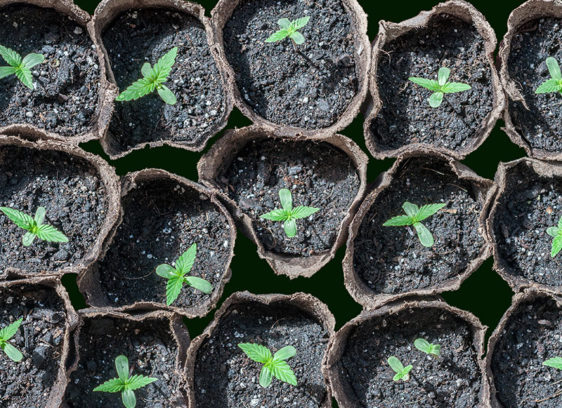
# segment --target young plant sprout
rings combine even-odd
[[[535,93],[538,94],[550,93],[559,92],[562,96],[562,75],[560,67],[556,59],[552,57],[548,57],[546,60],[546,64],[551,77],[552,78],[542,83],[536,90]]]
[[[143,78],[136,81],[122,92],[116,99],[118,101],[126,101],[135,100],[153,92],[156,90],[161,99],[167,104],[174,105],[177,101],[176,97],[172,91],[164,84],[167,80],[176,59],[178,48],[174,47],[157,61],[153,68],[148,61],[142,65],[141,70]]]
[[[297,232],[296,219],[300,219],[305,218],[319,211],[319,208],[302,206],[298,206],[293,209],[292,196],[290,190],[286,189],[279,190],[279,195],[282,209],[276,209],[260,216],[260,218],[275,221],[284,221],[283,227],[287,237],[291,238],[295,236]]]
[[[210,294],[213,289],[212,285],[206,280],[198,277],[190,276],[186,276],[191,270],[195,261],[197,248],[197,244],[195,242],[190,248],[181,255],[175,263],[176,267],[166,264],[159,265],[156,270],[156,273],[160,276],[168,280],[166,290],[166,300],[168,307],[176,300],[180,293],[184,283],[206,294]]]
[[[14,223],[21,228],[27,231],[23,237],[22,241],[24,246],[30,246],[36,238],[49,242],[58,242],[63,243],[68,242],[68,238],[54,227],[43,223],[45,217],[46,211],[44,207],[38,207],[34,218],[18,210],[7,207],[0,207],[0,210]]]
[[[450,69],[445,67],[441,67],[438,72],[438,79],[437,81],[429,79],[417,77],[409,77],[409,81],[421,86],[432,91],[432,93],[428,100],[431,107],[436,108],[440,106],[443,100],[444,94],[457,93],[471,89],[471,86],[467,84],[455,82],[448,82],[450,74]]]
[[[553,357],[543,362],[543,365],[555,368],[559,370],[562,370],[562,357]]]
[[[433,356],[438,357],[440,356],[441,346],[437,344],[432,344],[427,341],[427,340],[420,338],[419,338],[414,341],[414,346],[419,350],[427,354]]]
[[[124,406],[127,408],[134,408],[136,405],[136,398],[133,391],[143,387],[158,380],[157,378],[146,377],[142,375],[130,375],[129,368],[129,363],[127,357],[123,355],[119,355],[115,360],[115,365],[118,377],[109,380],[100,385],[92,390],[95,392],[103,392],[114,393],[121,392],[122,401]]]
[[[22,360],[23,356],[21,352],[8,342],[17,332],[24,318],[21,318],[4,328],[0,329],[0,347],[9,358],[15,362],[19,362]]]
[[[434,244],[434,239],[432,233],[420,222],[433,215],[446,205],[446,203],[431,204],[423,205],[421,208],[416,205],[406,201],[402,206],[402,207],[407,215],[402,215],[388,219],[382,226],[413,226],[416,231],[421,244],[426,247],[432,247]]]
[[[269,387],[274,377],[293,386],[297,386],[297,379],[291,368],[286,361],[290,358],[296,355],[296,349],[292,346],[285,346],[279,350],[273,355],[267,347],[261,345],[249,343],[239,343],[238,345],[251,360],[263,364],[259,378],[259,385],[265,388]]]
[[[311,17],[307,16],[290,21],[289,19],[285,18],[278,20],[278,25],[280,26],[280,30],[277,31],[265,40],[267,43],[280,41],[288,37],[293,43],[299,45],[304,43],[305,39],[304,37],[298,30],[302,28],[307,24]]]
[[[546,230],[548,234],[553,237],[551,253],[551,257],[554,258],[562,249],[562,216],[558,223],[558,227],[551,227]]]
[[[389,365],[393,370],[397,374],[393,377],[393,381],[397,382],[401,380],[405,381],[409,381],[410,377],[409,374],[413,367],[414,366],[410,365],[404,367],[400,360],[394,356],[390,356],[387,361]]]
[[[4,46],[0,45],[0,54],[5,61],[10,65],[8,66],[0,66],[0,79],[14,74],[25,86],[32,90],[34,89],[33,84],[33,79],[31,71],[31,68],[43,62],[45,58],[43,55],[35,53],[31,53],[22,58],[20,54],[13,50]]]

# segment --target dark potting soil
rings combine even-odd
[[[562,179],[558,178],[549,179],[540,177],[526,164],[522,163],[516,167],[509,170],[506,178],[508,190],[499,198],[496,215],[493,221],[493,231],[498,248],[500,265],[504,267],[509,274],[543,284],[555,286],[562,286],[562,256],[551,258],[552,237],[546,233],[547,227],[556,226],[562,213]]]
[[[376,142],[381,150],[394,150],[413,143],[422,143],[453,150],[469,148],[474,141],[486,118],[492,110],[493,99],[492,74],[485,52],[484,40],[473,25],[447,14],[440,14],[432,18],[426,28],[415,30],[401,36],[386,45],[380,55],[377,82],[383,106],[377,117],[372,121],[370,127]],[[447,67],[452,70],[449,81],[471,84],[472,90],[445,95],[443,103],[437,108],[431,108],[427,100],[432,92],[409,81],[411,76],[436,79],[439,67]]]
[[[25,123],[66,136],[72,136],[89,131],[94,127],[98,109],[101,73],[95,47],[86,30],[74,21],[52,9],[16,4],[0,8],[0,44],[16,51],[23,57],[30,53],[41,53],[45,58],[45,62],[32,68],[34,90],[30,90],[13,75],[0,80],[0,126]],[[0,65],[8,64],[1,58]]]
[[[479,255],[484,244],[478,220],[483,207],[477,200],[476,187],[468,181],[459,179],[446,162],[435,158],[411,158],[403,163],[395,175],[390,185],[381,192],[364,218],[354,241],[354,268],[365,284],[376,293],[393,294],[426,288],[439,285],[450,279],[454,279],[465,270],[469,262]],[[433,247],[427,248],[422,245],[413,229],[409,227],[384,227],[383,223],[393,217],[404,214],[401,206],[406,200],[420,206],[433,203],[448,203],[443,209],[422,222],[433,234],[435,242]]]
[[[233,68],[242,99],[258,114],[271,122],[309,129],[326,128],[337,121],[358,91],[358,70],[353,51],[355,47],[352,28],[352,21],[341,0],[318,0],[313,2],[305,0],[278,1],[274,0],[242,1],[224,27],[223,38],[227,59]],[[270,35],[279,30],[277,21],[282,18],[293,19],[310,16],[308,24],[299,31],[305,38],[305,42],[295,47],[288,38],[274,44],[264,42]]]
[[[562,143],[562,99],[560,93],[535,94],[535,90],[545,81],[551,78],[545,62],[548,57],[553,57],[562,65],[562,19],[550,18],[543,18],[531,21],[519,28],[519,32],[513,37],[508,62],[508,69],[510,77],[515,81],[527,104],[527,110],[522,103],[510,101],[510,107],[512,119],[518,131],[533,149],[540,149],[552,152],[560,152]]]
[[[562,380],[562,371],[542,365],[546,360],[562,354],[562,311],[553,300],[545,297],[541,297],[531,301],[524,302],[511,317],[494,351],[492,358],[492,369],[498,398],[504,407],[531,408],[559,408],[562,404],[561,384]]]
[[[473,344],[473,334],[471,326],[463,320],[447,312],[434,308],[408,309],[392,315],[373,318],[353,330],[348,338],[340,363],[340,375],[344,380],[346,392],[351,399],[356,401],[353,407],[374,407],[397,408],[407,407],[472,408],[478,406],[479,396],[482,385],[482,377],[478,363],[478,355]],[[395,356],[405,365],[413,365],[409,381],[393,381],[394,372],[386,362],[389,356]],[[416,349],[413,344],[416,338],[423,338],[431,343],[442,345],[441,358],[433,358]]]
[[[109,130],[120,149],[125,151],[139,144],[165,140],[196,145],[209,136],[224,116],[226,107],[225,102],[225,93],[221,83],[220,73],[211,54],[204,26],[192,16],[175,11],[164,9],[142,9],[128,11],[119,15],[102,33],[104,43],[118,87],[122,91],[142,76],[140,71],[143,64],[148,61],[153,67],[157,60],[174,47],[178,47],[178,55],[167,82],[164,84],[177,96],[177,104],[169,105],[163,102],[156,92],[134,101],[124,102],[116,102],[115,111]]]
[[[273,252],[301,256],[308,256],[328,251],[333,245],[339,231],[340,224],[347,214],[360,186],[360,180],[352,161],[345,153],[329,144],[306,141],[264,140],[251,140],[237,155],[230,165],[217,179],[224,190],[253,221],[253,225],[259,239],[266,249]],[[297,236],[288,239],[283,228],[283,222],[263,220],[258,216],[281,207],[278,193],[281,188],[287,188],[292,191],[293,207],[300,205],[321,208],[318,212],[307,218],[297,220]]]
[[[204,341],[198,351],[194,374],[195,394],[195,404],[201,408],[237,408],[242,407],[283,408],[288,407],[313,408],[322,406],[326,402],[327,394],[321,370],[321,365],[329,337],[327,330],[314,318],[296,307],[278,303],[274,303],[269,306],[254,302],[234,305],[227,314],[223,317],[210,338]],[[261,365],[249,359],[237,345],[246,342],[264,345],[273,353],[289,344],[296,348],[298,354],[287,361],[297,377],[297,386],[295,387],[275,379],[269,388],[262,388],[258,382]]]
[[[57,377],[63,346],[66,316],[64,303],[54,289],[44,286],[23,284],[0,289],[0,328],[4,328],[20,318],[24,319],[17,332],[9,342],[23,354],[23,360],[18,363],[12,361],[0,350],[0,406],[7,408],[34,407],[44,407],[53,386]]]
[[[186,403],[180,389],[181,372],[176,371],[176,359],[178,347],[166,319],[149,319],[139,322],[116,318],[97,317],[86,319],[80,333],[79,346],[80,359],[76,371],[72,373],[65,397],[69,408],[95,407],[116,408],[123,408],[120,393],[92,392],[93,389],[107,380],[117,377],[115,366],[115,358],[119,355],[125,355],[129,361],[129,367],[132,373],[157,378],[157,381],[135,391],[138,407],[157,408],[185,407]]]
[[[150,181],[143,181],[122,200],[124,214],[124,218],[104,258],[98,265],[101,285],[110,303],[116,306],[125,306],[139,301],[166,302],[166,280],[155,274],[157,266],[164,263],[172,265],[192,244],[197,243],[197,253],[195,262],[189,275],[204,278],[217,288],[225,272],[225,265],[229,260],[231,244],[229,225],[226,218],[207,197],[180,185],[176,181],[158,179]],[[185,284],[179,296],[172,306],[190,307],[201,303],[209,298],[209,296]]]
[[[51,243],[36,239],[30,247],[24,247],[21,240],[26,232],[8,219],[4,214],[0,215],[0,274],[8,267],[13,267],[36,273],[44,271],[54,271],[79,264],[95,242],[105,220],[109,206],[107,192],[99,174],[92,164],[83,159],[77,158],[61,152],[35,150],[28,148],[9,146],[0,146],[0,206],[11,207],[33,216],[40,205],[46,208],[45,223],[50,224],[64,233],[69,239],[69,243]]]

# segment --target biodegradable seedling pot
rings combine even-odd
[[[350,226],[345,257],[343,261],[345,285],[354,299],[366,308],[375,308],[388,301],[411,295],[425,295],[457,290],[462,282],[491,254],[485,231],[486,203],[493,193],[492,181],[480,177],[464,165],[442,154],[425,152],[427,154],[407,153],[401,156],[390,169],[380,177],[377,186],[370,192],[362,203]],[[427,204],[446,203],[445,207],[422,222],[433,235],[435,243],[429,248],[422,245],[412,227],[388,227],[382,225],[389,219],[404,214],[402,206],[405,201],[421,206]]]
[[[125,176],[122,182],[122,210],[120,220],[105,245],[103,257],[78,279],[78,285],[89,305],[107,310],[131,311],[166,307],[166,280],[156,274],[156,268],[162,264],[173,265],[184,252],[196,242],[197,248],[195,262],[188,275],[205,279],[213,285],[213,292],[209,295],[184,284],[179,296],[171,305],[172,310],[190,317],[198,317],[206,314],[216,305],[231,274],[229,267],[233,256],[236,233],[235,225],[229,214],[211,191],[198,184],[161,170],[148,169]]]
[[[528,155],[540,159],[562,161],[562,102],[560,93],[553,93],[537,95],[535,91],[543,82],[551,78],[545,62],[548,57],[553,57],[562,65],[562,2],[553,0],[529,0],[509,14],[508,30],[501,44],[498,56],[501,68],[500,72],[502,84],[508,96],[508,102],[504,117],[506,125],[505,130],[513,142],[524,148]]]
[[[25,232],[0,212],[0,279],[28,276],[79,273],[95,260],[100,254],[103,241],[117,220],[119,211],[119,196],[120,188],[114,170],[103,160],[76,147],[69,146],[65,143],[40,140],[34,143],[15,137],[0,135],[0,206],[11,207],[33,216],[40,205],[46,209],[46,223],[58,229],[68,237],[69,243],[51,243],[37,239],[27,248],[21,243]]]
[[[461,159],[478,148],[488,136],[504,109],[505,97],[494,65],[495,33],[482,14],[466,1],[453,0],[436,5],[431,11],[423,11],[415,17],[400,23],[381,21],[373,49],[373,59],[370,72],[370,90],[372,101],[367,110],[364,130],[367,148],[376,159],[398,157],[401,153],[430,148]],[[428,100],[432,92],[409,81],[408,77],[420,77],[436,80],[439,67],[448,67],[451,71],[449,81],[471,84],[472,90],[445,95],[442,104],[437,108],[430,107]]]
[[[548,227],[556,227],[562,215],[562,164],[549,164],[532,159],[520,159],[507,163],[500,163],[495,178],[498,188],[498,192],[493,203],[487,223],[487,230],[493,247],[494,259],[494,268],[509,284],[515,292],[530,286],[553,290],[562,293],[562,253],[552,259],[551,252],[553,238],[547,232]]]
[[[366,311],[343,326],[336,334],[330,343],[325,370],[332,391],[340,407],[350,408],[361,407],[402,407],[409,406],[465,408],[486,407],[489,391],[482,360],[486,327],[472,314],[449,306],[443,301],[409,301],[390,305],[373,311]],[[408,381],[392,381],[395,373],[387,363],[389,356],[396,356],[404,365],[413,365]],[[434,344],[441,344],[441,355],[437,358],[427,355],[414,347],[414,341],[420,337]]]
[[[93,31],[89,15],[70,0],[0,0],[0,44],[16,51],[23,57],[30,53],[40,53],[46,58],[44,62],[32,68],[34,89],[29,89],[13,75],[0,79],[0,133],[26,133],[40,130],[36,135],[76,144],[101,137],[109,122],[116,90],[107,80],[103,55],[93,37]],[[2,58],[2,65],[6,65]]]
[[[489,340],[486,367],[491,386],[491,408],[519,408],[528,407],[557,408],[562,406],[562,394],[559,386],[562,381],[562,371],[542,364],[547,360],[562,354],[562,299],[534,289],[514,295],[512,306],[508,309]]]
[[[126,102],[116,101],[114,114],[108,130],[102,140],[102,146],[112,159],[121,157],[132,151],[148,146],[153,147],[167,145],[184,148],[194,151],[201,151],[209,139],[225,126],[233,104],[227,77],[222,68],[223,63],[217,53],[210,22],[200,5],[179,0],[104,0],[98,5],[94,16],[95,34],[106,56],[111,80],[122,91],[141,77],[141,65],[147,61],[152,65],[174,47],[178,47],[178,55],[165,85],[176,95],[177,103],[169,106],[154,92],[137,100]]]
[[[335,320],[326,305],[313,296],[301,293],[290,295],[254,295],[248,292],[237,292],[228,298],[217,312],[213,321],[200,336],[194,339],[190,346],[186,364],[187,388],[189,399],[189,408],[209,408],[266,406],[271,407],[331,407],[331,394],[326,385],[321,368],[327,345],[334,332]],[[273,353],[285,346],[291,345],[297,349],[296,355],[287,361],[297,378],[297,387],[274,379],[269,388],[262,388],[258,382],[261,365],[249,359],[239,347],[238,343],[251,343],[263,345]]]
[[[310,277],[333,258],[336,251],[345,241],[347,227],[359,202],[362,198],[366,187],[366,171],[368,158],[353,141],[341,135],[332,135],[320,142],[305,138],[287,139],[258,126],[229,131],[203,156],[198,164],[199,180],[219,191],[220,197],[225,201],[240,224],[243,232],[257,244],[259,257],[266,259],[276,273],[294,278],[301,276]],[[289,239],[283,230],[283,223],[261,219],[261,215],[281,207],[278,193],[281,188],[288,188],[292,194],[293,206],[306,206],[320,208],[318,212],[307,218],[297,220],[297,235]]]
[[[7,282],[0,282],[0,328],[4,328],[19,319],[23,319],[16,334],[9,340],[10,344],[18,349],[23,355],[21,362],[15,362],[8,358],[4,352],[0,350],[0,399],[2,407],[9,408],[26,407],[59,408],[67,381],[66,360],[69,354],[70,344],[70,331],[78,324],[78,317],[71,304],[67,292],[57,278],[32,278]]]
[[[157,311],[133,316],[114,312],[104,313],[91,308],[80,311],[81,322],[73,337],[76,357],[71,366],[70,381],[66,391],[63,408],[102,407],[109,408],[122,408],[120,393],[93,392],[93,389],[107,380],[117,377],[115,366],[115,358],[119,355],[124,355],[128,358],[132,376],[138,374],[157,379],[157,381],[134,391],[137,401],[142,402],[138,406],[155,408],[172,407],[187,407],[186,397],[183,390],[184,378],[183,374],[186,351],[190,341],[188,331],[179,315],[163,311]]]
[[[367,16],[355,0],[326,0],[321,2],[261,0],[244,1],[236,0],[220,0],[212,12],[212,21],[220,53],[227,62],[226,68],[233,81],[233,91],[235,103],[245,116],[268,130],[274,130],[284,136],[304,135],[321,137],[342,130],[354,119],[367,94],[368,82],[367,75],[370,62],[370,47],[367,35]],[[280,42],[266,43],[266,39],[280,28],[277,22],[283,17],[292,20],[306,16],[310,17],[308,24],[298,31],[305,37],[305,42],[297,47],[287,38]]]

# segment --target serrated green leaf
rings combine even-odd
[[[261,369],[259,377],[259,383],[261,387],[266,388],[267,388],[271,385],[273,377],[273,373],[268,366],[263,366]]]
[[[434,240],[433,236],[429,230],[422,224],[422,223],[418,222],[413,225],[417,233],[419,239],[422,245],[426,247],[432,247],[434,244]]]
[[[418,85],[435,92],[435,91],[439,91],[441,89],[438,82],[434,80],[418,77],[410,77],[409,80],[410,81]]]
[[[419,211],[419,207],[415,204],[414,204],[407,201],[403,203],[402,207],[404,211],[407,215],[411,217],[415,217]]]
[[[450,73],[451,72],[449,68],[445,67],[441,67],[438,71],[438,85],[440,85],[442,87],[446,84],[448,79],[449,79]]]
[[[208,294],[212,293],[213,289],[213,287],[210,282],[202,278],[191,276],[189,276],[185,278],[185,280],[190,286],[206,294]]]
[[[559,235],[553,239],[551,253],[551,257],[553,258],[557,256],[560,252],[562,249],[562,235]]]
[[[180,276],[175,276],[167,280],[166,291],[166,302],[169,307],[178,297],[182,289],[184,281],[184,278]]]
[[[383,225],[384,226],[406,226],[413,225],[415,221],[412,217],[405,215],[400,215],[402,216],[397,216],[390,219],[386,221]]]
[[[305,41],[305,37],[299,32],[292,32],[294,33],[290,34],[290,38],[298,45],[300,45],[304,43]]]
[[[142,376],[144,375],[134,375],[129,378],[126,387],[131,390],[135,390],[146,386],[158,380],[157,378]]]
[[[310,18],[310,16],[306,16],[293,20],[291,23],[292,28],[295,30],[301,29],[302,28],[309,22]]]
[[[286,236],[290,238],[296,236],[297,230],[296,221],[293,219],[289,219],[284,222],[283,226]]]
[[[176,274],[176,269],[170,265],[166,264],[160,264],[156,269],[156,274],[161,277],[168,279],[172,278],[177,275]]]
[[[67,237],[61,232],[54,227],[50,225],[46,224],[41,224],[38,228],[36,233],[37,237],[43,240],[48,242],[52,242],[65,243],[69,241]]]
[[[284,221],[288,219],[290,214],[286,211],[282,209],[276,209],[260,216],[260,218],[269,220],[274,221]]]
[[[438,212],[441,209],[446,206],[446,203],[438,203],[434,204],[427,204],[422,206],[414,217],[416,221],[422,221]]]
[[[274,360],[269,364],[269,368],[272,372],[275,377],[280,380],[294,386],[297,386],[297,380],[295,375],[293,371],[286,361],[282,360]]]
[[[23,321],[23,318],[20,318],[4,328],[3,327],[0,331],[0,340],[7,341],[13,337],[17,332]]]
[[[14,223],[19,227],[25,230],[29,231],[35,226],[35,222],[32,217],[18,210],[7,207],[0,207],[0,211],[1,211]]]
[[[115,362],[116,371],[120,380],[125,383],[126,383],[129,377],[129,364],[128,359],[127,357],[123,355],[118,355],[120,356],[116,357]]]
[[[136,404],[136,397],[133,391],[129,389],[124,389],[121,394],[123,405],[127,408],[135,408]]]
[[[252,360],[259,363],[265,364],[272,360],[273,357],[270,351],[267,347],[258,344],[248,343],[239,343],[238,347],[243,350],[244,353]]]
[[[279,22],[277,22],[281,29],[287,29],[290,27],[291,23],[289,19],[285,18],[282,18],[277,21]]]
[[[43,63],[45,59],[45,57],[41,54],[34,53],[30,53],[24,57],[22,61],[22,65],[30,69],[39,64]]]
[[[436,108],[440,106],[442,102],[444,94],[442,93],[444,92],[435,92],[428,98],[429,104],[432,108]]]
[[[177,58],[178,48],[174,47],[163,56],[157,61],[153,68],[153,72],[156,76],[156,81],[157,85],[161,84],[167,81],[169,75],[175,62],[176,56]]]
[[[281,205],[284,210],[288,212],[292,210],[293,206],[292,199],[292,195],[290,190],[283,188],[284,189],[280,189],[278,194],[279,194]]]
[[[16,71],[16,68],[9,66],[4,66],[0,67],[0,79],[11,75],[15,75]]]
[[[265,41],[265,42],[269,43],[281,41],[282,40],[289,36],[289,32],[288,29],[282,29],[277,31],[268,37]]]
[[[442,88],[442,92],[445,93],[456,93],[466,91],[471,89],[471,86],[467,84],[455,82],[445,84]]]
[[[32,90],[34,89],[33,84],[33,79],[32,74],[29,68],[21,66],[17,69],[16,70],[16,77],[27,87]]]
[[[5,61],[11,66],[13,67],[17,67],[21,65],[22,61],[22,59],[20,55],[15,51],[7,47],[0,45],[0,54]]]
[[[297,352],[294,346],[285,346],[276,352],[273,356],[274,360],[286,360],[295,356]]]
[[[126,101],[135,100],[140,98],[154,91],[156,87],[155,83],[151,82],[145,78],[141,78],[132,84],[117,96],[116,101]]]
[[[194,264],[196,258],[197,252],[197,243],[193,243],[178,259],[176,262],[176,268],[182,276],[190,272]]]
[[[27,247],[31,246],[34,241],[37,237],[34,233],[30,232],[26,232],[22,238],[22,242],[23,246]]]
[[[399,373],[403,371],[404,369],[404,367],[400,360],[396,357],[394,356],[390,356],[387,360],[387,361],[389,365],[395,373]]]
[[[298,206],[292,210],[291,214],[291,218],[295,219],[299,219],[306,218],[315,213],[319,211],[319,208],[302,206]]]
[[[562,80],[562,75],[560,67],[557,60],[556,59],[552,57],[548,57],[546,60],[546,64],[552,79],[558,80]]]
[[[562,370],[562,357],[553,357],[543,362],[543,365],[550,367],[555,368],[559,370]]]
[[[540,94],[551,93],[561,91],[562,87],[559,82],[561,82],[559,80],[551,79],[549,79],[541,84],[535,91],[536,94]]]
[[[93,389],[94,392],[103,392],[114,393],[121,392],[124,388],[125,387],[124,383],[121,379],[117,378],[113,378],[113,379],[108,380],[102,384]]]
[[[23,359],[23,355],[19,350],[9,343],[3,343],[2,348],[5,353],[9,358],[15,362],[19,362]]]
[[[160,86],[157,90],[158,94],[165,103],[171,105],[175,105],[177,101],[177,99],[175,95],[169,88],[164,85],[160,85]]]

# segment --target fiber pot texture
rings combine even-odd
[[[562,49],[560,45],[562,38],[562,2],[553,0],[530,0],[514,10],[509,17],[508,30],[501,44],[498,55],[501,66],[500,72],[502,84],[508,96],[508,102],[504,117],[506,126],[505,130],[513,142],[524,148],[528,155],[538,159],[562,161],[562,104],[559,92],[539,95],[534,94],[539,85],[550,78],[545,62],[547,57],[554,57],[562,66]]]
[[[20,318],[24,319],[17,332],[8,342],[15,347],[23,354],[23,359],[16,363],[0,351],[0,403],[3,408],[33,407],[38,408],[59,408],[67,382],[67,372],[65,364],[69,355],[70,343],[70,331],[74,329],[78,323],[78,317],[71,304],[67,292],[58,279],[52,278],[33,278],[0,283],[0,328],[4,328]]]
[[[368,158],[353,141],[341,135],[332,135],[319,142],[302,137],[288,139],[258,126],[250,127],[229,131],[203,156],[198,164],[198,172],[201,182],[212,187],[227,205],[239,223],[241,229],[258,247],[258,255],[266,260],[277,274],[285,275],[292,279],[301,276],[310,277],[333,258],[337,249],[344,243],[348,225],[366,189],[366,171]],[[292,191],[293,206],[304,205],[321,209],[309,218],[297,220],[297,236],[288,239],[283,229],[283,223],[259,219],[260,215],[281,207],[278,193],[283,187]]]
[[[303,135],[320,137],[324,134],[334,133],[346,127],[355,117],[367,94],[370,57],[370,47],[367,35],[367,16],[355,0],[323,0],[311,2],[300,0],[289,1],[261,0],[244,1],[236,0],[220,0],[212,12],[212,21],[218,47],[232,81],[235,105],[254,123],[285,136]],[[309,23],[299,31],[306,37],[303,44],[296,46],[288,39],[274,43],[265,43],[266,39],[279,29],[278,20],[284,17],[292,20],[306,16],[310,17]]]
[[[549,227],[557,226],[562,212],[562,164],[550,164],[532,159],[521,159],[507,163],[500,163],[495,178],[499,188],[487,222],[487,231],[493,246],[494,268],[509,284],[516,293],[523,288],[533,286],[562,293],[562,256],[551,257],[551,250],[553,239],[546,231]]]
[[[496,45],[495,33],[482,14],[466,1],[452,0],[437,5],[430,11],[423,11],[415,17],[400,23],[379,22],[379,32],[374,43],[369,85],[372,100],[367,109],[364,130],[367,148],[376,159],[398,157],[401,153],[430,148],[461,159],[478,148],[490,133],[504,108],[505,98],[494,64],[494,52]],[[451,71],[450,81],[468,83],[473,89],[462,92],[445,95],[441,107],[431,108],[428,102],[430,91],[409,81],[410,76],[436,79],[439,67],[448,67]]]
[[[349,233],[343,265],[345,285],[352,297],[365,308],[375,308],[386,302],[406,296],[434,294],[458,289],[463,281],[475,271],[490,254],[490,248],[485,231],[485,220],[488,204],[494,191],[492,181],[480,177],[466,166],[445,155],[426,150],[418,153],[404,153],[389,170],[380,176],[374,188],[362,202],[349,228]],[[433,235],[435,242],[431,248],[424,247],[411,227],[388,227],[382,225],[388,220],[404,213],[402,206],[405,201],[421,206],[427,204],[446,203],[445,207],[422,222]]]
[[[183,390],[184,380],[184,364],[190,340],[188,332],[180,316],[169,312],[162,311],[133,315],[109,312],[105,313],[92,309],[80,310],[81,326],[73,333],[75,357],[70,369],[70,381],[66,391],[63,408],[101,407],[110,408],[119,408],[123,406],[120,393],[93,392],[94,388],[106,381],[117,376],[115,368],[115,358],[119,355],[125,355],[128,359],[132,375],[140,374],[149,377],[157,378],[156,382],[134,391],[138,402],[143,402],[137,406],[156,408],[178,408],[187,406],[186,396]]]
[[[350,408],[361,407],[403,407],[407,406],[464,408],[487,407],[489,388],[485,377],[483,360],[485,328],[473,314],[448,306],[444,301],[409,301],[388,305],[373,311],[365,311],[342,327],[335,335],[329,346],[325,370],[330,386],[340,407]],[[409,381],[393,381],[394,372],[386,361],[391,355],[396,357],[405,365],[413,365]],[[414,348],[414,341],[418,338],[423,338],[433,344],[441,345],[441,356],[435,359]]]
[[[217,51],[209,19],[204,15],[205,11],[200,5],[180,0],[104,0],[97,7],[94,17],[95,35],[106,57],[110,79],[122,91],[141,77],[141,67],[144,61],[154,65],[158,59],[174,47],[178,47],[178,54],[166,85],[177,96],[177,103],[169,106],[154,92],[137,100],[125,102],[115,101],[115,111],[108,130],[102,140],[102,146],[112,159],[122,157],[134,150],[147,146],[154,147],[168,145],[194,151],[201,151],[209,139],[225,126],[233,104],[228,77],[224,70],[222,61]]]
[[[97,42],[93,40],[93,27],[89,15],[70,0],[0,0],[0,44],[13,49],[23,57],[29,53],[41,53],[46,60],[32,69],[34,89],[30,90],[12,75],[0,80],[0,133],[18,134],[38,130],[37,135],[76,144],[101,137],[109,123],[116,89],[107,81],[103,55]]]
[[[197,247],[195,263],[188,275],[203,278],[212,284],[213,290],[210,296],[184,283],[179,296],[169,308],[190,318],[204,316],[216,305],[231,274],[229,267],[233,256],[236,234],[235,225],[227,211],[210,190],[194,182],[161,170],[148,169],[123,177],[120,219],[104,246],[104,256],[77,280],[79,288],[89,305],[106,310],[128,311],[166,308],[166,280],[156,274],[156,268],[163,263],[173,265],[184,252],[195,243]]]
[[[24,247],[21,240],[25,232],[0,212],[0,279],[42,275],[62,275],[66,273],[79,273],[96,260],[101,252],[102,242],[118,219],[120,186],[112,167],[98,157],[61,142],[40,140],[33,142],[16,137],[0,135],[0,205],[17,209],[33,216],[40,205],[46,209],[45,222],[62,231],[69,239],[68,243],[50,243],[36,239],[30,247]]]
[[[507,311],[489,340],[486,367],[491,386],[491,407],[496,408],[557,408],[562,406],[562,396],[559,385],[562,380],[562,371],[542,365],[544,361],[562,354],[562,298],[531,289],[514,296],[512,305]]]
[[[202,334],[193,340],[187,353],[186,372],[188,383],[189,408],[232,408],[258,406],[268,408],[293,406],[311,408],[316,407],[331,408],[331,394],[326,385],[321,368],[328,343],[334,332],[335,319],[325,305],[315,297],[301,293],[289,295],[254,295],[248,292],[236,292],[228,298],[217,312],[213,321]],[[297,387],[274,379],[269,388],[263,388],[257,383],[261,366],[250,360],[237,345],[244,342],[264,345],[273,353],[289,344],[296,348],[297,354],[287,361],[297,377]]]

